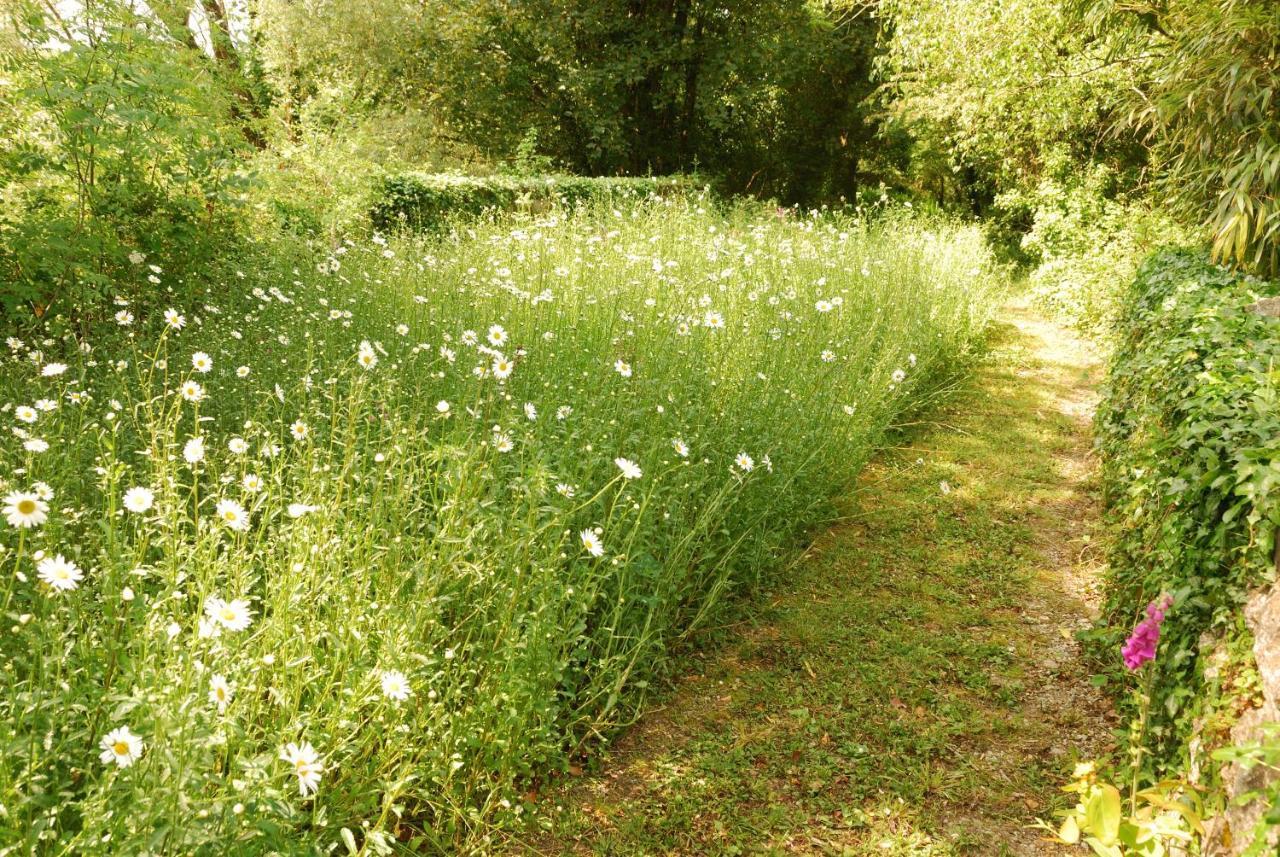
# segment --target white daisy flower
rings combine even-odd
[[[165,323],[173,330],[180,330],[185,326],[186,321],[184,316],[174,309],[167,309],[163,315]]]
[[[683,458],[688,457],[689,449],[686,443],[681,438],[676,438],[671,441],[673,449],[677,455]]]
[[[4,498],[4,505],[3,513],[9,525],[18,528],[32,528],[46,523],[49,506],[36,493],[26,492],[12,492]]]
[[[247,530],[249,526],[249,517],[243,506],[237,501],[230,499],[222,499],[216,505],[215,512],[218,519],[231,530],[242,532]]]
[[[192,355],[192,365],[194,370],[201,373],[207,373],[212,370],[213,363],[211,357],[206,353],[201,351]]]
[[[309,742],[304,742],[300,745],[290,742],[280,750],[279,757],[291,765],[298,782],[300,794],[305,797],[316,792],[324,769],[321,758]]]
[[[624,478],[628,480],[633,480],[641,478],[642,474],[642,470],[637,464],[626,458],[619,457],[614,460],[615,465],[619,468]]]
[[[508,334],[502,326],[495,324],[488,329],[487,340],[494,347],[500,347],[506,343],[508,339]]]
[[[357,361],[360,366],[366,370],[374,368],[378,361],[378,357],[372,345],[367,341],[362,341],[359,346],[357,354]]]
[[[187,441],[183,449],[183,459],[190,465],[195,465],[203,461],[205,454],[205,450],[203,438],[199,437],[194,437]]]
[[[290,432],[293,438],[298,441],[306,440],[310,432],[309,426],[303,421],[299,419],[294,422],[290,427]]]
[[[180,387],[180,393],[183,399],[190,402],[199,402],[203,400],[205,396],[204,390],[200,384],[192,380],[189,380],[182,383]]]
[[[128,489],[123,496],[123,504],[126,510],[134,513],[141,514],[150,510],[154,503],[154,494],[151,489],[139,486]]]
[[[407,678],[401,671],[384,671],[381,675],[381,687],[383,695],[389,699],[396,701],[403,701],[413,694]]]
[[[745,452],[740,452],[735,458],[735,465],[744,472],[748,472],[752,470],[754,466],[754,459]]]
[[[492,365],[492,371],[495,377],[500,380],[504,380],[510,376],[514,370],[514,363],[503,356],[500,355],[494,358]]]
[[[37,572],[40,579],[56,591],[71,591],[77,588],[84,576],[82,571],[72,562],[66,559],[59,553],[56,557],[42,559],[37,566]]]
[[[615,361],[614,368],[617,373],[624,378],[630,378],[633,373],[630,364],[620,359]]]
[[[604,551],[603,545],[598,535],[592,529],[583,529],[579,535],[583,547],[592,557],[599,557],[603,555]]]
[[[247,629],[252,621],[252,612],[246,599],[235,599],[229,602],[218,597],[210,596],[205,603],[205,612],[209,619],[224,628],[231,631],[241,631]]]
[[[100,740],[100,761],[105,764],[115,763],[119,768],[126,768],[139,759],[143,751],[144,744],[141,738],[133,734],[127,726],[122,726],[109,732]]]
[[[219,713],[223,713],[234,696],[234,688],[222,674],[214,674],[210,680],[210,689],[208,693],[209,702],[217,707]]]
[[[35,422],[38,417],[38,412],[30,406],[22,405],[14,409],[14,414],[15,418],[22,422],[30,424]]]
[[[54,362],[44,366],[41,373],[45,377],[54,377],[63,374],[67,369],[66,364]]]

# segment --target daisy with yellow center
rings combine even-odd
[[[82,571],[72,562],[67,560],[60,554],[55,557],[42,559],[37,566],[37,574],[42,581],[56,591],[67,592],[76,589],[84,576]]]
[[[300,793],[303,797],[313,794],[317,791],[324,768],[321,758],[309,742],[304,742],[300,745],[290,742],[280,750],[280,758],[290,764],[297,779]]]
[[[244,599],[235,599],[229,602],[217,597],[209,597],[205,603],[205,611],[209,620],[219,626],[231,631],[241,631],[247,629],[252,622],[252,612],[249,607],[249,602]]]
[[[361,367],[367,370],[372,368],[378,363],[378,357],[372,345],[367,341],[361,341],[357,355],[357,361]]]
[[[211,677],[208,698],[211,704],[216,706],[219,713],[224,713],[234,694],[234,689],[223,675],[216,674]]]
[[[224,499],[217,503],[215,512],[218,519],[231,530],[241,532],[247,530],[249,525],[249,517],[243,506],[234,500]]]
[[[128,767],[140,758],[144,748],[143,740],[139,737],[133,734],[127,726],[123,726],[109,732],[100,740],[100,760],[105,764],[115,763],[121,769]]]
[[[603,545],[598,535],[592,529],[585,529],[580,532],[580,539],[583,547],[592,557],[599,557],[603,555],[604,551]]]
[[[13,492],[5,497],[3,513],[10,526],[22,529],[33,528],[46,522],[49,505],[35,493],[27,492]]]

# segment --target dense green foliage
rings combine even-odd
[[[843,489],[889,423],[926,396],[936,371],[962,358],[983,322],[997,258],[1025,271],[1040,302],[1096,332],[1116,321],[1118,349],[1099,429],[1116,535],[1106,618],[1114,630],[1163,588],[1175,594],[1152,724],[1160,764],[1172,764],[1192,721],[1205,715],[1196,662],[1205,630],[1238,643],[1236,608],[1273,546],[1272,323],[1242,309],[1266,285],[1185,255],[1159,255],[1121,296],[1142,258],[1162,244],[1203,245],[1213,259],[1264,276],[1280,265],[1280,11],[1273,0],[654,0],[95,0],[85,3],[8,0],[0,10],[0,307],[14,337],[3,380],[16,430],[1,452],[12,503],[49,503],[50,523],[6,540],[18,576],[4,577],[6,754],[0,754],[0,821],[73,850],[218,849],[230,830],[264,850],[298,838],[331,846],[343,824],[444,851],[524,812],[517,791],[623,720],[673,643],[767,570],[832,492]],[[278,744],[305,738],[323,747],[326,795],[304,811],[289,801],[272,767]],[[139,729],[148,748],[137,769],[104,777],[91,756],[107,721]],[[202,606],[222,594],[253,606],[251,634],[198,635]],[[982,222],[981,229],[881,210],[869,226],[863,203],[893,200]],[[241,689],[231,722],[213,717],[204,701],[212,669]],[[155,511],[122,514],[120,493],[130,482],[154,492]],[[418,697],[379,696],[370,676],[405,672]],[[219,453],[182,465],[183,442],[208,434]],[[79,590],[64,584],[63,552],[90,572]],[[644,480],[621,479],[609,459],[637,455]],[[197,347],[212,353],[219,375],[185,371]],[[220,453],[236,431],[270,454]],[[157,323],[164,307],[185,310],[197,331]],[[296,418],[314,433],[282,443]],[[262,474],[266,493],[235,486]]]
[[[375,851],[401,842],[427,853],[451,854],[544,809],[523,795],[632,716],[674,645],[721,613],[727,599],[763,581],[852,480],[889,425],[963,365],[1002,284],[976,228],[901,218],[794,217],[758,203],[718,211],[682,199],[481,220],[459,235],[362,240],[316,251],[274,241],[246,259],[231,288],[189,293],[171,315],[121,305],[116,323],[86,339],[61,334],[55,317],[33,338],[10,339],[0,382],[13,430],[1,448],[6,529],[0,710],[0,840],[27,849],[79,853],[317,853],[348,841]],[[107,735],[126,726],[141,748]]]
[[[1271,578],[1276,527],[1280,524],[1280,398],[1275,367],[1280,357],[1280,320],[1249,310],[1260,297],[1280,294],[1280,286],[1213,266],[1199,253],[1172,251],[1157,255],[1144,265],[1121,307],[1116,349],[1096,426],[1112,535],[1105,619],[1107,629],[1099,635],[1107,663],[1117,663],[1116,648],[1146,604],[1166,592],[1176,599],[1162,629],[1161,657],[1156,660],[1150,733],[1158,765],[1175,770],[1186,762],[1185,743],[1197,718],[1208,718],[1208,731],[1224,727],[1209,709],[1221,696],[1202,685],[1215,638],[1238,638],[1242,625],[1240,611],[1249,589]],[[1218,669],[1219,682],[1234,679],[1229,670]],[[1250,697],[1247,677],[1235,693]]]
[[[580,205],[627,207],[648,197],[685,193],[697,190],[694,180],[681,176],[653,178],[554,176],[521,177],[507,176],[472,177],[459,175],[402,173],[384,178],[379,185],[369,215],[372,225],[379,229],[441,230],[460,219],[473,219],[491,211],[509,211],[520,207],[545,209],[556,205],[571,208]]]
[[[1011,211],[1024,212],[1032,224],[1020,239],[1019,248],[1029,265],[1028,283],[1038,304],[1059,318],[1067,320],[1105,342],[1110,337],[1123,285],[1132,283],[1139,264],[1158,248],[1192,243],[1193,231],[1180,225],[1133,194],[1117,193],[1115,174],[1101,164],[1084,173],[1063,166],[1055,175],[1045,176],[1033,190],[1024,193],[1013,192],[999,201]]]
[[[240,235],[278,227],[335,238],[367,229],[390,177],[419,172],[653,176],[693,171],[724,193],[744,192],[807,206],[903,193],[991,222],[990,233],[1011,260],[1039,268],[1040,289],[1092,320],[1155,237],[1204,221],[1219,256],[1265,270],[1275,263],[1280,146],[1274,100],[1280,20],[1266,0],[1187,0],[1162,10],[1079,0],[883,0],[592,1],[567,0],[394,3],[389,0],[158,2],[143,10],[120,0],[97,0],[82,14],[28,0],[14,0],[0,21],[6,87],[18,95],[0,106],[1,271],[8,310],[103,300],[135,271],[119,253],[146,236],[151,259],[172,273],[199,271]],[[1046,182],[1106,217],[1053,247],[1027,232],[1057,218],[1063,205],[1045,192]],[[1097,242],[1119,261],[1114,269],[1066,247]]]
[[[491,159],[509,157],[532,131],[543,154],[570,171],[592,174],[663,174],[696,169],[722,180],[731,190],[756,189],[790,197],[853,194],[872,154],[865,145],[874,129],[862,100],[871,90],[870,65],[878,30],[877,20],[851,3],[796,0],[736,0],[730,4],[680,0],[653,3],[630,0],[539,0],[535,2],[484,1],[466,4],[435,3],[435,20],[423,30],[422,69],[418,77],[435,92],[435,115],[458,137]],[[339,6],[332,6],[327,24],[343,28]]]
[[[1086,308],[1108,303],[1139,257],[1155,248],[1150,239],[1173,234],[1175,221],[1186,227],[1204,223],[1217,258],[1264,272],[1274,271],[1280,234],[1276,203],[1280,179],[1280,13],[1272,0],[1185,0],[1169,4],[1117,3],[1106,0],[1027,0],[997,3],[986,0],[895,0],[884,7],[893,27],[882,62],[889,112],[915,139],[910,169],[916,183],[936,196],[991,218],[993,237],[1015,247],[1035,221],[1056,220],[1064,204],[1043,194],[1046,179],[1086,209],[1106,212],[1077,235],[1094,250],[1065,257],[1019,259],[1042,267],[1036,273],[1042,291],[1056,294],[1055,303]],[[1096,263],[1099,244],[1118,260],[1116,267]]]
[[[1095,32],[1118,32],[1114,62],[1129,61],[1140,70],[1133,87],[1124,91],[1118,107],[1125,112],[1124,121],[1148,140],[1166,194],[1190,221],[1204,221],[1212,229],[1214,257],[1280,274],[1280,8],[1271,0],[1224,0],[1135,5],[1114,0],[1085,0]]]
[[[98,307],[113,295],[136,296],[150,289],[146,268],[129,260],[138,252],[167,269],[172,277],[198,272],[226,249],[226,241],[233,235],[242,164],[235,155],[243,140],[215,117],[228,111],[227,101],[193,52],[175,50],[140,26],[138,16],[115,4],[96,4],[76,23],[47,21],[42,7],[20,3],[10,8],[5,43],[19,38],[33,44],[54,40],[62,49],[4,51],[0,56],[0,72],[16,97],[0,99],[0,302],[8,313],[21,307],[70,312]]]

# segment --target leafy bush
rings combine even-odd
[[[532,792],[594,743],[631,720],[673,647],[778,568],[905,410],[922,405],[965,361],[1002,284],[976,228],[882,216],[874,226],[840,216],[798,218],[763,205],[710,210],[698,200],[670,199],[617,210],[608,207],[479,221],[466,233],[346,242],[318,253],[295,240],[245,262],[231,289],[195,295],[168,315],[121,308],[119,320],[87,338],[9,339],[0,382],[14,429],[0,446],[4,519],[0,715],[0,839],[17,851],[126,854],[484,852],[487,832],[547,811]]]
[[[589,177],[562,175],[531,177],[500,175],[482,177],[447,174],[404,173],[383,179],[370,212],[370,219],[375,227],[382,230],[408,229],[422,231],[441,230],[456,218],[477,217],[488,212],[513,210],[522,205],[548,206],[556,202],[571,207],[580,204],[619,205],[653,195],[660,196],[683,193],[697,188],[696,179],[683,176],[651,177]]]
[[[74,21],[51,19],[44,8],[19,2],[11,9],[13,33],[1,68],[18,97],[0,107],[0,305],[8,314],[55,311],[90,317],[118,295],[134,301],[153,290],[152,272],[138,260],[163,268],[169,280],[199,273],[226,250],[226,243],[235,235],[237,202],[243,184],[236,153],[244,138],[224,120],[230,111],[225,96],[206,79],[202,55],[154,34],[146,20],[123,3],[90,3]]]
[[[1280,111],[1275,106],[1280,94],[1280,19],[1273,0],[1201,0],[1194,2],[1139,4],[1115,0],[1076,0],[1097,33],[1110,33],[1119,56],[1139,70],[1133,86],[1118,90],[1125,123],[1140,134],[1151,147],[1158,178],[1171,200],[1191,221],[1202,220],[1212,233],[1214,257],[1270,274],[1280,274]]]
[[[1280,394],[1275,368],[1280,362],[1280,320],[1253,312],[1249,306],[1262,297],[1280,294],[1280,286],[1211,265],[1201,253],[1174,249],[1158,253],[1144,264],[1120,308],[1117,341],[1097,422],[1097,439],[1112,538],[1103,625],[1094,637],[1112,664],[1121,638],[1146,603],[1167,592],[1177,600],[1164,622],[1162,656],[1155,662],[1149,730],[1157,765],[1172,769],[1186,763],[1184,743],[1197,718],[1213,713],[1222,688],[1205,686],[1206,642],[1224,638],[1228,648],[1244,653],[1239,670],[1249,671],[1241,608],[1250,589],[1272,578],[1276,528],[1280,523]]]
[[[1064,164],[1029,193],[1012,192],[1001,197],[998,208],[1025,212],[1031,226],[1020,239],[1020,249],[1026,263],[1033,266],[1027,278],[1035,300],[1042,308],[1095,335],[1106,335],[1124,287],[1132,281],[1140,263],[1159,247],[1190,241],[1190,233],[1143,200],[1132,200],[1116,194],[1116,183],[1110,170],[1099,165],[1082,174]]]

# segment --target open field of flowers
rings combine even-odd
[[[3,551],[0,720],[0,853],[456,853],[542,813],[537,786],[633,715],[673,645],[771,573],[852,479],[894,420],[932,396],[972,350],[1001,281],[976,229],[893,217],[872,225],[832,215],[800,216],[754,205],[713,212],[695,200],[483,223],[449,239],[372,239],[317,251],[282,247],[230,273],[222,291],[166,311],[125,305],[90,338],[59,331],[9,338],[3,364]],[[163,295],[167,274],[135,255],[138,270]]]

